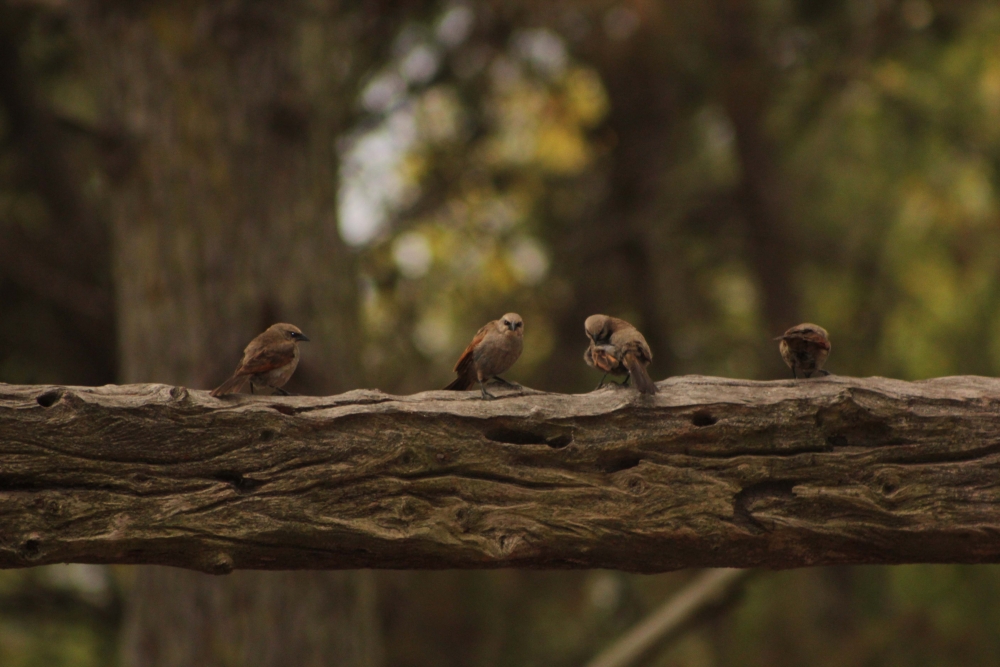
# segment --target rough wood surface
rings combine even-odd
[[[648,573],[695,566],[783,568],[837,563],[1000,562],[1000,379],[957,376],[913,383],[879,378],[757,382],[690,376],[659,382],[660,395],[642,398],[630,390],[610,388],[580,396],[496,389],[500,400],[482,401],[475,392],[428,392],[402,398],[364,389],[330,397],[208,397],[208,393],[158,384],[81,388],[0,385],[0,567],[23,567],[57,562],[156,563],[225,574],[234,568],[609,568]]]

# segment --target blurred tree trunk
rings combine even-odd
[[[141,567],[127,607],[123,641],[123,657],[125,666],[226,666],[241,667],[334,666],[357,667],[382,664],[382,651],[374,577],[370,571],[348,572],[263,572],[239,571],[221,578],[174,568]]]
[[[660,266],[663,224],[663,178],[672,159],[671,146],[676,129],[678,112],[678,82],[661,34],[644,26],[632,39],[607,45],[601,36],[593,40],[599,44],[579,46],[580,55],[597,69],[608,92],[611,107],[603,141],[612,148],[597,178],[601,183],[579,188],[601,198],[592,212],[558,226],[553,233],[554,264],[572,288],[573,297],[558,311],[558,339],[579,342],[570,348],[556,348],[549,366],[558,370],[548,376],[561,379],[555,386],[566,390],[578,387],[581,374],[589,379],[592,374],[580,361],[586,341],[582,324],[597,303],[601,312],[632,318],[654,351],[653,376],[656,380],[673,374],[676,364],[666,335],[670,328],[669,295],[662,289],[664,282],[676,281],[670,266]]]
[[[29,222],[5,205],[0,222],[0,321],[16,330],[0,330],[0,366],[6,356],[33,356],[39,368],[59,369],[53,379],[82,384],[102,384],[113,380],[115,369],[115,324],[112,309],[109,246],[105,222],[84,193],[87,170],[74,156],[74,144],[41,91],[48,80],[28,63],[21,52],[32,39],[42,39],[33,31],[49,17],[43,9],[0,0],[0,162],[3,166],[3,200],[10,198],[8,187],[21,196],[37,196],[43,205]],[[49,315],[47,328],[36,314],[31,338],[23,336],[17,313],[19,302]]]
[[[303,349],[303,363],[288,389],[308,393],[330,393],[358,386],[356,282],[353,258],[339,239],[335,216],[338,187],[336,139],[347,123],[359,76],[366,68],[363,39],[379,12],[378,2],[363,4],[368,16],[347,7],[295,1],[269,2],[249,1],[223,3],[94,3],[77,15],[96,80],[102,87],[111,118],[131,144],[132,163],[112,174],[114,263],[122,382],[157,381],[207,389],[222,381],[239,360],[243,346],[266,326],[277,321],[295,322],[315,341]],[[241,665],[378,665],[381,658],[373,583],[366,572],[239,573],[224,578],[149,566],[138,570],[126,612],[123,663],[136,666]]]
[[[759,5],[749,0],[717,0],[715,4],[677,3],[668,7],[639,3],[628,5],[635,11],[636,29],[627,39],[615,40],[599,32],[577,48],[579,56],[599,70],[610,100],[609,131],[613,146],[607,168],[602,200],[594,215],[563,231],[572,241],[563,245],[553,264],[566,269],[578,298],[562,312],[559,323],[561,337],[579,337],[587,303],[602,303],[618,312],[634,314],[654,351],[653,378],[674,374],[680,367],[669,340],[701,307],[695,302],[699,289],[685,273],[682,241],[698,223],[698,210],[687,212],[692,219],[686,223],[675,220],[678,202],[670,201],[673,172],[683,159],[690,114],[702,106],[718,103],[732,124],[739,178],[731,193],[719,191],[706,206],[715,219],[735,218],[740,226],[747,267],[760,293],[761,321],[775,336],[798,321],[800,308],[795,271],[800,251],[788,214],[789,203],[777,146],[766,131],[766,115],[773,104],[776,82],[768,49],[758,43],[764,30]],[[712,46],[718,84],[692,83],[689,63],[679,61],[677,41],[687,39],[688,30],[699,34],[686,48]],[[769,336],[764,336],[756,350],[765,376],[784,372]],[[567,354],[557,359],[569,378],[580,354]]]
[[[747,260],[756,275],[762,298],[762,314],[770,332],[777,335],[798,322],[800,314],[798,282],[795,272],[800,253],[788,217],[789,202],[778,163],[778,148],[767,133],[765,123],[776,85],[771,58],[758,42],[763,36],[758,7],[750,0],[717,0],[718,30],[716,45],[722,57],[722,102],[735,130],[735,139],[741,174],[738,196],[747,239]],[[780,368],[776,355],[763,356],[773,368]]]
[[[317,344],[308,348],[295,385],[299,391],[330,392],[356,386],[359,372],[353,352],[356,335],[356,292],[353,261],[339,239],[336,222],[337,178],[336,140],[354,99],[350,23],[315,10],[306,18],[296,2],[267,3],[247,2],[196,7],[146,3],[141,11],[94,13],[86,24],[93,39],[88,45],[113,118],[131,143],[135,163],[120,175],[112,203],[116,288],[123,381],[163,381],[207,389],[223,380],[237,363],[244,345],[267,325],[284,319],[300,326]]]

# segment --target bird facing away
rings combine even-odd
[[[493,377],[510,386],[516,386],[498,376],[513,365],[520,356],[523,346],[523,320],[517,313],[507,313],[502,318],[488,323],[481,328],[456,363],[453,371],[459,376],[444,389],[449,390],[466,391],[478,382],[484,399],[497,398],[486,391],[484,383]]]
[[[298,343],[309,340],[298,327],[287,323],[276,323],[251,341],[245,349],[243,358],[231,377],[211,392],[211,396],[217,397],[226,394],[239,392],[249,380],[252,394],[256,388],[271,388],[284,395],[289,395],[282,388],[292,376],[299,362],[300,354]]]
[[[591,342],[584,355],[587,364],[604,372],[599,388],[604,385],[604,380],[609,373],[616,376],[627,375],[623,385],[628,385],[629,379],[634,377],[636,387],[642,394],[656,394],[657,390],[646,369],[652,359],[652,353],[642,334],[631,324],[621,319],[604,315],[599,314],[588,317],[585,323],[585,331]]]
[[[831,350],[831,344],[827,332],[824,328],[812,323],[803,323],[788,329],[783,335],[778,337],[780,354],[785,362],[793,371],[793,378],[798,378],[800,374],[805,378],[810,378],[816,375],[830,375],[822,368]]]

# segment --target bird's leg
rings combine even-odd
[[[275,390],[277,392],[284,396],[292,396],[289,392],[285,390],[281,387],[276,387]]]
[[[792,368],[793,374],[793,379],[797,379],[796,367],[793,364]]]
[[[485,386],[481,379],[479,382],[482,394],[482,400],[492,400],[496,398],[495,396],[489,393],[485,390]]]
[[[602,379],[598,385],[595,390],[603,387],[607,376],[607,372],[603,374]]]
[[[250,381],[251,393],[252,395],[255,394],[254,388],[254,384],[252,380]]]
[[[820,370],[816,372],[820,373],[823,376],[829,376],[830,374],[830,372],[826,370]]]
[[[628,375],[627,373],[625,380],[621,383],[621,386],[625,387],[629,386],[629,384],[631,377],[631,373],[629,373]]]

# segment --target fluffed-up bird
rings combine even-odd
[[[609,373],[616,376],[627,375],[623,385],[627,386],[630,378],[634,378],[636,388],[643,394],[656,394],[657,390],[646,369],[652,359],[652,353],[642,334],[632,325],[624,320],[600,314],[589,316],[585,322],[585,331],[590,340],[590,345],[583,355],[587,364],[604,372],[599,388],[604,385],[604,380]]]
[[[523,320],[517,313],[507,313],[500,319],[492,321],[480,328],[455,365],[454,372],[459,376],[444,389],[461,391],[469,389],[478,382],[484,400],[497,398],[485,390],[484,382],[494,378],[510,386],[516,386],[498,376],[513,365],[520,356],[523,346]]]
[[[805,378],[810,378],[816,375],[830,375],[822,368],[831,350],[831,344],[826,330],[821,326],[810,323],[803,323],[790,328],[782,335],[774,339],[780,341],[779,350],[782,357],[785,362],[793,372],[793,378],[797,379],[800,375]]]
[[[289,381],[299,362],[300,354],[298,343],[310,341],[297,326],[286,323],[276,323],[251,341],[244,350],[243,358],[231,377],[211,392],[214,397],[241,391],[247,382],[250,381],[251,393],[256,393],[257,388],[270,388],[285,395],[289,395],[282,387]]]

